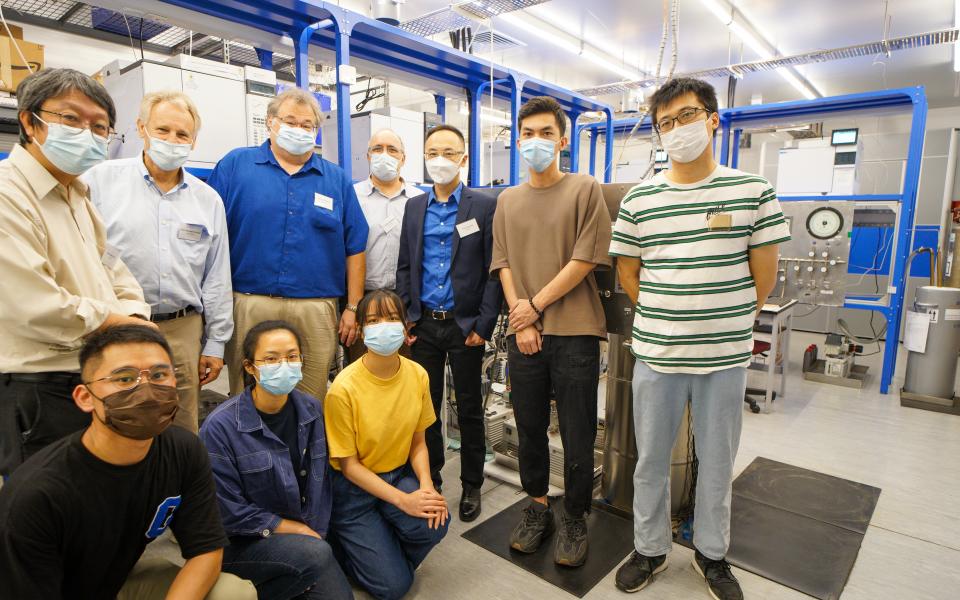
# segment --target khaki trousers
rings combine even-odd
[[[199,374],[199,364],[203,331],[203,321],[200,314],[193,313],[183,317],[156,323],[170,345],[173,352],[174,365],[177,371],[177,384],[179,400],[179,409],[172,423],[196,434],[198,430]]]
[[[152,557],[139,560],[135,565],[117,596],[117,600],[164,600],[171,585],[180,571],[180,567],[165,559]],[[205,600],[257,600],[257,591],[252,582],[228,573],[221,573],[213,587],[207,595]]]
[[[243,389],[243,341],[248,331],[258,323],[269,320],[282,320],[291,324],[300,334],[303,345],[302,352],[304,356],[303,379],[296,388],[321,400],[325,397],[330,369],[336,354],[338,319],[337,300],[333,298],[300,299],[296,298],[277,298],[250,294],[234,293],[234,335],[226,347],[226,359],[229,369],[231,395],[239,394]]]

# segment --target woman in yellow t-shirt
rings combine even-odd
[[[414,572],[432,548],[445,536],[449,520],[446,501],[433,487],[424,432],[436,419],[430,397],[427,373],[421,366],[397,354],[408,335],[403,301],[394,293],[382,289],[367,294],[358,305],[357,318],[368,353],[339,373],[326,395],[324,411],[333,484],[333,510],[331,520],[331,542],[340,548],[344,570],[377,599],[402,598],[413,582]]]

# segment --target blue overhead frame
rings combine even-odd
[[[488,92],[510,104],[515,123],[520,102],[536,95],[547,95],[556,99],[566,112],[604,111],[612,121],[612,109],[607,105],[577,93],[518,73],[384,23],[320,0],[161,0],[162,2],[275,34],[289,36],[295,40],[298,67],[298,85],[305,88],[308,84],[306,69],[307,44],[312,43],[335,52],[338,78],[338,107],[347,107],[338,111],[339,153],[341,167],[350,173],[349,144],[349,96],[342,92],[348,86],[341,81],[344,65],[349,65],[351,60],[379,65],[402,80],[405,74],[471,92],[481,82],[492,78],[498,82]],[[514,142],[511,166],[511,183],[519,180],[519,160]],[[471,111],[471,131],[479,132],[480,111]],[[470,181],[475,184],[480,176],[478,163],[471,173]],[[329,19],[333,26],[315,27]]]
[[[613,119],[612,110],[607,115],[607,122],[598,122],[585,125],[579,129],[590,133],[590,152],[589,171],[591,175],[595,175],[597,146],[598,140],[601,130],[604,131],[605,140],[612,139],[612,135],[629,134],[639,121],[636,117]],[[606,183],[611,182],[614,169],[613,161],[614,143],[605,143],[605,156],[604,179]],[[649,135],[652,131],[650,120],[647,116],[634,134],[638,136]]]
[[[906,262],[913,245],[914,223],[926,122],[927,104],[923,86],[912,87],[772,104],[735,107],[721,111],[721,163],[736,165],[739,152],[738,143],[730,144],[732,132],[735,141],[739,136],[737,132],[745,126],[767,124],[807,117],[824,117],[834,113],[910,111],[912,119],[902,194],[888,195],[818,196],[781,197],[780,201],[831,200],[864,202],[896,200],[900,206],[897,230],[896,253],[892,261],[892,270],[887,305],[870,304],[856,299],[846,301],[844,307],[877,311],[886,318],[887,327],[880,386],[881,393],[887,393],[895,371],[904,299],[907,281]]]

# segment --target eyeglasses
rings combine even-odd
[[[140,370],[132,367],[116,369],[108,376],[83,383],[87,385],[102,381],[108,381],[115,386],[121,389],[126,390],[131,389],[139,385],[143,379],[143,375],[147,373],[147,381],[150,383],[161,384],[175,382],[176,376],[176,370],[170,365],[157,365],[148,369],[144,369]]]
[[[307,121],[297,122],[295,119],[287,117],[289,118],[282,118],[278,119],[283,123],[291,127],[298,128],[308,131],[312,132],[316,130],[316,125],[311,121]]]
[[[302,363],[305,357],[302,354],[294,352],[284,357],[276,356],[268,356],[262,359],[254,359],[253,363],[263,363],[269,365],[277,364],[281,362],[294,363]]]
[[[78,115],[67,112],[59,112],[42,109],[39,109],[39,112],[55,115],[59,118],[59,124],[71,128],[78,130],[82,130],[89,129],[94,136],[98,137],[107,142],[112,141],[117,135],[117,131],[102,123],[98,123],[90,124],[81,119]],[[34,113],[36,117],[46,124],[44,120]],[[83,125],[89,125],[87,128]]]
[[[669,117],[659,120],[656,125],[659,132],[670,132],[675,126],[675,124],[685,125],[694,122],[701,111],[709,115],[712,111],[699,107],[688,107],[683,109],[674,117]]]
[[[452,161],[454,161],[465,153],[462,151],[456,151],[448,150],[442,152],[432,151],[425,153],[424,157],[429,160],[437,158],[441,156],[446,159]]]
[[[368,152],[372,154],[379,154],[385,152],[391,156],[398,158],[402,156],[403,152],[402,150],[396,147],[391,145],[387,146],[377,145],[368,148]]]

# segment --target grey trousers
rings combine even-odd
[[[733,466],[739,445],[746,380],[746,368],[736,367],[706,374],[660,373],[637,360],[632,385],[634,400],[633,410],[638,456],[634,479],[634,525],[635,549],[644,556],[665,555],[672,547],[670,500],[670,465],[672,449],[688,399],[691,408],[696,451],[699,462],[695,501],[694,528],[694,546],[707,557],[716,560],[725,557],[729,545],[731,489]]]

